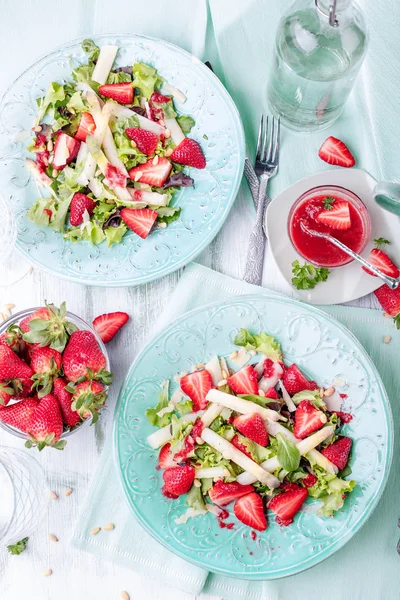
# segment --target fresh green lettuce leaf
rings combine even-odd
[[[313,471],[317,477],[317,481],[315,485],[307,490],[309,494],[312,498],[323,500],[323,505],[318,512],[322,516],[332,516],[335,511],[340,509],[344,503],[344,496],[355,488],[356,482],[352,480],[345,480],[340,478],[335,475],[327,473],[317,465],[313,465]]]
[[[45,96],[39,102],[39,108],[37,120],[39,123],[50,108],[54,108],[55,104],[59,101],[63,101],[65,98],[65,93],[64,86],[56,82],[51,82],[48,88]]]
[[[93,40],[87,38],[82,41],[81,46],[84,52],[88,54],[88,61],[92,62],[97,60],[99,56],[100,52],[100,50]]]
[[[205,510],[206,508],[202,492],[201,487],[197,487],[193,484],[187,495],[186,502],[188,506],[196,510]]]
[[[177,404],[176,403],[176,408],[182,416],[191,412],[192,412],[193,408],[193,404],[191,400],[187,399],[186,399]]]
[[[189,116],[181,115],[176,118],[177,121],[183,133],[186,134],[190,133],[191,130],[195,124],[195,122],[193,118]]]
[[[160,86],[164,80],[161,76],[158,75],[157,70],[143,63],[138,63],[133,64],[134,85],[139,88],[142,95],[147,99],[149,99],[154,91],[155,87],[160,87]]]
[[[295,471],[299,468],[301,456],[299,451],[295,444],[290,440],[286,438],[279,432],[276,437],[278,443],[277,456],[279,462],[281,466],[285,471],[290,472]]]
[[[163,222],[168,224],[178,219],[181,213],[181,207],[161,207],[156,209],[158,214],[157,222]]]
[[[326,410],[326,404],[323,399],[319,395],[319,390],[312,391],[308,390],[304,390],[297,393],[292,397],[293,402],[297,405],[304,400],[308,400],[312,402],[314,406],[320,409]]]
[[[127,230],[125,223],[121,223],[118,227],[107,227],[104,231],[107,243],[107,248],[114,244],[120,243],[123,237]]]
[[[239,433],[237,433],[238,440],[240,444],[244,445],[252,457],[255,462],[260,463],[267,459],[271,457],[273,453],[270,449],[268,449],[256,443]]]
[[[237,334],[234,341],[235,345],[242,346],[248,350],[254,350],[265,355],[275,362],[281,362],[283,357],[280,345],[272,336],[268,336],[265,332],[258,334],[251,334],[248,330],[241,328]]]
[[[159,427],[163,427],[167,425],[171,422],[171,412],[164,414],[161,418],[156,414],[168,406],[169,402],[169,381],[164,381],[162,384],[162,388],[158,396],[158,403],[154,408],[150,408],[146,410],[146,416],[150,423],[155,426]]]
[[[111,71],[108,76],[107,80],[107,84],[117,84],[127,82],[131,82],[132,80],[132,76],[122,71],[115,73]]]
[[[27,217],[33,222],[39,225],[44,226],[48,226],[50,219],[49,215],[44,212],[44,209],[50,209],[50,206],[53,201],[53,198],[39,198],[31,207],[27,213]]]
[[[72,110],[76,112],[83,112],[87,109],[83,101],[81,93],[77,91],[70,97],[66,105],[68,110]]]
[[[74,242],[81,241],[88,241],[92,244],[97,245],[103,242],[106,238],[105,234],[99,224],[93,221],[88,221],[83,228],[79,227],[73,228],[68,229],[64,234],[65,239],[69,239]]]
[[[268,404],[280,402],[276,399],[274,399],[256,395],[252,394],[239,394],[238,396],[243,399],[250,401],[263,407],[267,407],[269,405]]]
[[[220,416],[214,420],[210,426],[210,429],[217,433],[226,440],[231,441],[236,433],[234,427],[230,424],[224,421],[224,419]]]
[[[193,427],[192,423],[181,420],[174,414],[172,413],[171,417],[172,433],[172,437],[170,441],[171,448],[174,454],[180,451],[183,445],[183,443],[187,435],[189,434]]]

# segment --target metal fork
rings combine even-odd
[[[263,271],[264,253],[266,239],[263,229],[263,224],[267,207],[271,200],[267,195],[267,188],[269,179],[277,174],[279,162],[280,138],[280,119],[272,118],[271,133],[269,137],[269,118],[262,116],[259,130],[256,159],[255,170],[260,182],[257,207],[256,220],[251,234],[246,263],[244,278],[246,282],[257,285],[261,284]]]

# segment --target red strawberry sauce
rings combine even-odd
[[[302,195],[293,206],[289,216],[288,226],[289,230],[289,236],[296,250],[308,261],[318,266],[331,267],[341,266],[348,263],[352,260],[349,256],[328,241],[306,233],[301,227],[301,222],[311,229],[329,234],[341,241],[353,250],[359,253],[363,251],[370,235],[371,227],[369,214],[365,206],[360,199],[351,192],[340,187],[333,186],[315,188]],[[323,201],[327,196],[332,196],[337,201],[343,201],[349,204],[351,227],[346,230],[335,229],[319,222],[316,217],[325,209]]]

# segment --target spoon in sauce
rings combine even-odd
[[[304,232],[317,237],[322,238],[330,242],[339,248],[348,255],[359,262],[365,267],[377,276],[388,285],[388,287],[394,290],[400,285],[400,278],[394,278],[387,275],[357,253],[352,250],[343,243],[328,233],[320,232],[310,228],[301,220],[300,226]]]

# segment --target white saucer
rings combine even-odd
[[[287,224],[290,208],[300,195],[314,187],[324,185],[334,185],[341,186],[354,192],[365,204],[370,212],[372,223],[372,236],[362,256],[367,257],[373,245],[373,238],[384,237],[392,242],[389,253],[394,262],[400,263],[400,219],[394,215],[380,208],[373,199],[373,192],[376,182],[369,174],[364,171],[356,169],[336,169],[331,171],[326,171],[303,179],[286,189],[273,200],[269,206],[266,217],[266,224],[269,242],[269,247],[280,270],[287,282],[291,285],[292,273],[292,262],[298,259],[302,265],[306,261],[296,252],[289,238]],[[347,265],[332,269],[327,281],[319,284],[312,290],[297,292],[303,300],[313,304],[337,304],[351,301],[362,297],[374,291],[382,285],[381,279],[370,276],[363,271],[360,264],[355,261]]]

